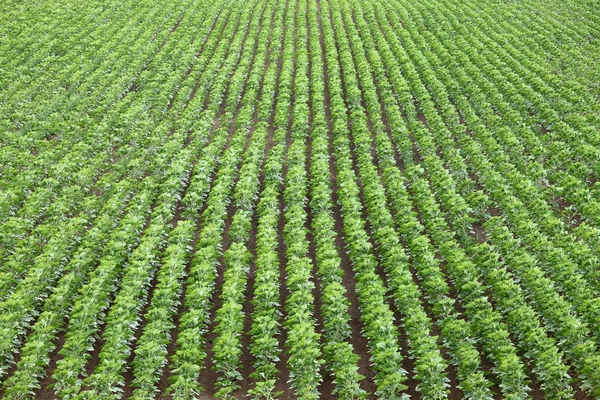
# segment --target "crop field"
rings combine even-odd
[[[595,399],[600,393],[600,2],[580,0],[135,0],[5,0],[0,6],[0,399],[387,399]]]

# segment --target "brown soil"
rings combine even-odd
[[[217,335],[215,328],[217,323],[215,319],[216,311],[222,308],[222,300],[220,295],[224,279],[224,274],[226,266],[222,255],[216,265],[216,271],[215,288],[213,292],[212,304],[214,305],[210,312],[210,322],[207,326],[205,336],[205,344],[204,348],[206,355],[204,362],[204,366],[200,372],[198,381],[200,382],[203,389],[208,393],[215,393],[215,387],[219,374],[212,368],[214,357],[213,345]],[[231,243],[228,233],[231,225],[233,216],[236,210],[235,206],[232,202],[227,208],[227,216],[225,221],[224,232],[222,238],[222,252],[228,249]]]
[[[243,378],[240,382],[240,389],[236,395],[241,398],[251,389],[251,383],[249,377],[253,371],[253,366],[254,358],[250,352],[251,336],[247,333],[251,330],[253,308],[252,301],[255,282],[256,266],[256,238],[258,226],[258,214],[254,212],[251,219],[251,226],[247,245],[247,249],[252,255],[247,276],[245,295],[245,300],[243,305],[244,321],[244,326],[242,335],[240,339],[242,347],[242,351],[240,372]],[[261,165],[259,176],[259,181],[257,193],[260,195],[264,189],[264,174],[262,173],[265,163],[273,144],[271,129],[270,133],[271,139],[269,142],[269,131],[267,135],[266,147],[263,153],[263,161]],[[270,18],[269,36],[267,41],[268,47],[265,57],[265,64],[263,68],[263,78],[268,68],[270,63],[272,35],[275,19],[275,7]],[[258,99],[262,99],[265,80],[261,79],[260,86],[258,93]],[[258,108],[255,108],[253,115],[253,125],[257,124],[258,116]]]
[[[313,218],[314,218],[312,209],[310,205],[312,201],[312,193],[309,191],[306,204],[307,219],[306,224],[307,234],[307,238],[309,242],[309,256],[314,267],[312,275],[315,283],[315,287],[313,292],[315,308],[316,330],[321,336],[321,346],[325,344],[325,339],[323,329],[324,323],[324,319],[321,313],[323,306],[323,302],[321,294],[324,286],[318,276],[318,267],[316,256],[317,251],[314,236],[312,232]],[[329,374],[324,364],[321,369],[321,374],[323,380],[319,388],[319,392],[324,399],[334,399],[333,392],[335,387],[333,380],[333,376]],[[306,151],[306,175],[310,181],[312,167],[312,136],[307,134]],[[308,132],[312,131],[314,117],[312,91],[309,96],[308,105],[309,111]],[[307,32],[307,51],[310,52],[311,44],[309,17],[307,12],[305,21]],[[312,62],[312,58],[308,56],[308,70],[306,73],[310,79],[313,69]],[[307,10],[310,5],[308,0],[306,3]]]
[[[251,336],[247,333],[251,330],[253,306],[252,303],[256,269],[256,254],[255,250],[258,221],[257,213],[253,213],[250,232],[250,236],[248,242],[247,247],[252,256],[252,260],[249,266],[248,279],[246,284],[245,299],[243,306],[244,318],[244,324],[243,333],[240,340],[242,347],[241,365],[240,372],[243,378],[240,384],[240,389],[238,394],[243,395],[251,388],[249,376],[253,371],[253,366],[254,358],[250,352]],[[263,180],[260,181],[258,193],[262,193],[264,186]]]
[[[166,392],[169,385],[169,379],[171,375],[171,360],[176,350],[177,342],[177,336],[180,317],[184,310],[184,298],[186,290],[186,286],[185,277],[189,276],[192,260],[194,256],[196,244],[199,238],[200,230],[200,221],[198,221],[197,226],[192,243],[190,245],[193,250],[189,258],[185,268],[184,279],[178,302],[177,311],[173,320],[175,328],[171,333],[171,339],[167,347],[167,353],[166,357],[167,361],[162,370],[160,379],[157,386],[159,397],[167,397]],[[213,124],[209,137],[209,141],[207,145],[212,141],[215,131],[221,126],[218,117]],[[202,215],[207,207],[207,203],[203,201],[203,203],[198,211],[198,215]],[[177,207],[176,215],[181,215],[182,211],[181,207]],[[189,186],[188,184],[186,187],[186,191]],[[215,174],[213,170],[213,179]],[[183,197],[185,196],[185,191]]]
[[[481,367],[484,372],[486,376],[494,385],[490,388],[493,393],[494,400],[502,400],[501,389],[493,371],[494,367],[493,362],[487,357],[484,355],[486,354],[481,345],[476,346],[479,353],[482,355],[481,360]]]
[[[217,334],[214,330],[216,323],[214,319],[214,315],[215,311],[221,308],[222,301],[219,294],[219,291],[223,284],[224,262],[221,256],[217,264],[217,275],[215,289],[213,293],[213,302],[214,306],[211,312],[211,321],[207,328],[205,350],[207,355],[205,359],[205,364],[200,373],[199,380],[202,384],[203,389],[209,392],[214,392],[216,382],[218,377],[218,373],[212,369],[213,352],[212,347]],[[232,202],[228,207],[224,230],[223,240],[221,244],[223,252],[228,249],[231,243],[228,233],[236,208]],[[171,373],[169,362],[164,367],[159,386],[159,392],[164,396],[168,387],[168,383]],[[241,108],[238,104],[234,118],[229,123],[228,137],[224,152],[228,149],[232,138],[235,132],[235,122]],[[172,333],[167,356],[168,360],[170,360],[176,349],[177,335],[177,328]],[[176,318],[176,327],[179,327],[179,316],[184,309],[183,304],[183,299],[186,290],[182,290],[180,304]],[[219,121],[225,110],[225,105],[222,103],[216,120]],[[253,131],[248,133],[245,149],[249,146]],[[246,78],[240,99],[242,98],[245,93],[249,74]],[[200,233],[200,226],[196,231],[194,243],[197,241]],[[245,43],[250,31],[247,28],[243,41]],[[236,65],[232,71],[236,70],[241,58],[238,58]],[[201,216],[206,208],[206,202],[202,207]],[[213,126],[213,131],[221,125],[220,123]],[[257,43],[253,50],[253,56],[256,52]],[[262,21],[264,9],[260,16]],[[226,90],[229,91],[229,84]],[[227,98],[226,94],[223,98]],[[189,264],[187,268],[189,270]]]
[[[562,197],[556,197],[553,202],[554,208],[563,218],[567,226],[573,229],[578,227],[584,221],[583,217],[579,214],[575,212],[571,211],[572,204]]]
[[[408,388],[405,392],[412,397],[419,397],[416,387],[418,383],[415,378],[415,363],[408,351],[408,343],[406,333],[402,328],[402,320],[401,315],[392,298],[391,292],[388,286],[386,300],[394,316],[394,321],[399,333],[400,349],[403,359],[402,364],[402,368],[407,371],[405,384]],[[364,185],[362,180],[358,163],[357,152],[354,142],[354,136],[350,133],[350,156],[352,160],[353,169],[356,176],[359,189],[359,195],[362,206],[362,218],[365,222],[365,231],[370,232],[369,239],[374,256],[379,260],[377,267],[377,272],[386,286],[387,281],[385,272],[381,262],[382,257],[375,242],[374,236],[374,230],[368,218],[368,213],[364,193]],[[344,102],[347,97],[346,91],[347,87],[343,75],[341,78],[342,90],[344,94]],[[371,144],[371,151],[374,156],[373,161],[374,166],[379,170],[376,155]],[[367,119],[369,129],[372,133],[373,130],[370,124],[366,108],[362,107]],[[350,119],[348,122],[348,130],[352,132],[352,125]],[[330,12],[330,20],[333,25],[332,16]],[[360,100],[364,105],[364,97]],[[339,64],[341,65],[341,59],[338,59]],[[348,103],[345,108],[349,109]],[[338,47],[338,58],[340,56]]]
[[[483,243],[487,241],[487,235],[484,228],[479,224],[473,224],[472,226],[472,230],[473,234],[476,238],[479,243]]]
[[[287,299],[290,294],[286,281],[287,280],[286,267],[286,246],[284,238],[285,218],[285,203],[283,194],[285,191],[285,182],[280,195],[280,204],[279,206],[280,212],[277,229],[279,238],[277,252],[278,252],[280,276],[279,278],[280,296],[279,302],[282,314],[281,321],[286,321],[288,317],[285,306]],[[288,350],[286,345],[287,331],[282,325],[279,338],[279,348],[282,350],[279,361],[276,365],[279,372],[275,387],[276,391],[282,391],[282,399],[292,398],[294,392],[290,384],[290,375],[287,366],[289,358]],[[285,141],[285,150],[282,171],[283,182],[287,179],[287,155],[291,142],[291,133],[288,128]],[[294,69],[291,86],[292,90],[289,107],[290,111],[288,117],[288,127],[290,127],[292,122],[292,115],[294,96],[294,83],[296,74]],[[283,34],[282,37],[285,38],[288,27],[284,24]],[[296,57],[296,45],[294,41],[294,57]],[[287,10],[284,16],[284,22],[287,17]],[[296,35],[296,27],[294,24],[294,35]],[[282,44],[282,52],[284,46]]]
[[[171,369],[170,369],[172,357],[175,353],[177,346],[177,337],[180,319],[185,309],[184,305],[184,301],[186,290],[186,277],[189,276],[192,262],[195,254],[196,244],[199,238],[200,230],[200,221],[198,221],[193,241],[190,245],[192,249],[192,253],[189,257],[187,264],[186,264],[182,287],[179,297],[177,308],[173,322],[175,327],[171,333],[171,339],[167,347],[167,353],[166,357],[167,361],[162,370],[160,379],[157,386],[158,390],[157,392],[159,398],[167,398],[167,389],[169,385],[169,379],[171,375]],[[199,215],[203,214],[207,207],[207,203],[204,201],[199,211]]]
[[[62,357],[58,353],[63,346],[65,342],[65,334],[62,330],[57,336],[55,343],[56,346],[54,350],[50,355],[50,361],[46,370],[44,378],[40,381],[40,388],[36,393],[36,398],[44,400],[47,399],[54,399],[54,392],[50,386],[53,382],[52,380],[52,376],[56,368],[57,363]]]
[[[286,263],[286,248],[284,240],[284,232],[285,220],[284,213],[281,212],[278,223],[277,232],[279,241],[277,250],[279,262],[279,266],[280,274],[279,278],[280,296],[279,304],[281,305],[281,321],[287,321],[287,313],[284,306],[289,294],[289,289],[287,288],[285,267]],[[275,390],[280,391],[290,396],[293,392],[289,382],[290,376],[287,368],[287,364],[289,357],[286,347],[286,330],[282,327],[280,328],[279,343],[279,349],[281,349],[280,360],[276,364],[277,370],[279,371],[276,383]],[[284,210],[285,205],[281,194],[280,205],[280,210]],[[286,167],[284,163],[283,177],[286,177]]]
[[[343,227],[341,205],[338,198],[337,175],[334,163],[334,151],[332,134],[333,130],[331,111],[331,103],[327,70],[327,61],[325,55],[325,49],[324,34],[322,26],[323,17],[320,0],[316,0],[320,30],[320,37],[321,55],[324,68],[324,85],[325,110],[329,135],[329,150],[330,158],[329,163],[332,192],[333,214],[336,234],[335,239],[341,261],[341,267],[344,271],[343,284],[347,290],[346,295],[350,305],[349,309],[350,319],[349,324],[352,332],[349,341],[359,358],[358,365],[358,373],[366,377],[360,384],[369,394],[368,398],[372,400],[377,389],[375,384],[374,373],[371,364],[367,340],[362,333],[364,326],[361,319],[356,291],[356,281],[351,261],[346,250],[346,245],[343,239]]]

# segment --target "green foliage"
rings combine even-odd
[[[600,114],[597,39],[600,22],[591,2],[529,1],[220,0],[72,2],[68,1],[1,4],[0,145],[0,382],[6,399],[30,399],[52,395],[60,399],[197,398],[203,392],[220,399],[337,398],[347,400],[424,398],[525,399],[538,394],[554,399],[600,396],[600,222]]]

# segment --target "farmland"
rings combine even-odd
[[[600,399],[600,156],[600,15],[596,1],[321,0],[31,1],[6,0],[0,6],[0,396],[5,399],[464,399]]]

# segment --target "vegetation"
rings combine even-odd
[[[8,399],[234,398],[270,399],[549,399],[600,398],[600,74],[600,18],[593,1],[369,0],[230,0],[39,2],[23,4],[10,0],[0,5],[0,202],[0,397]]]

